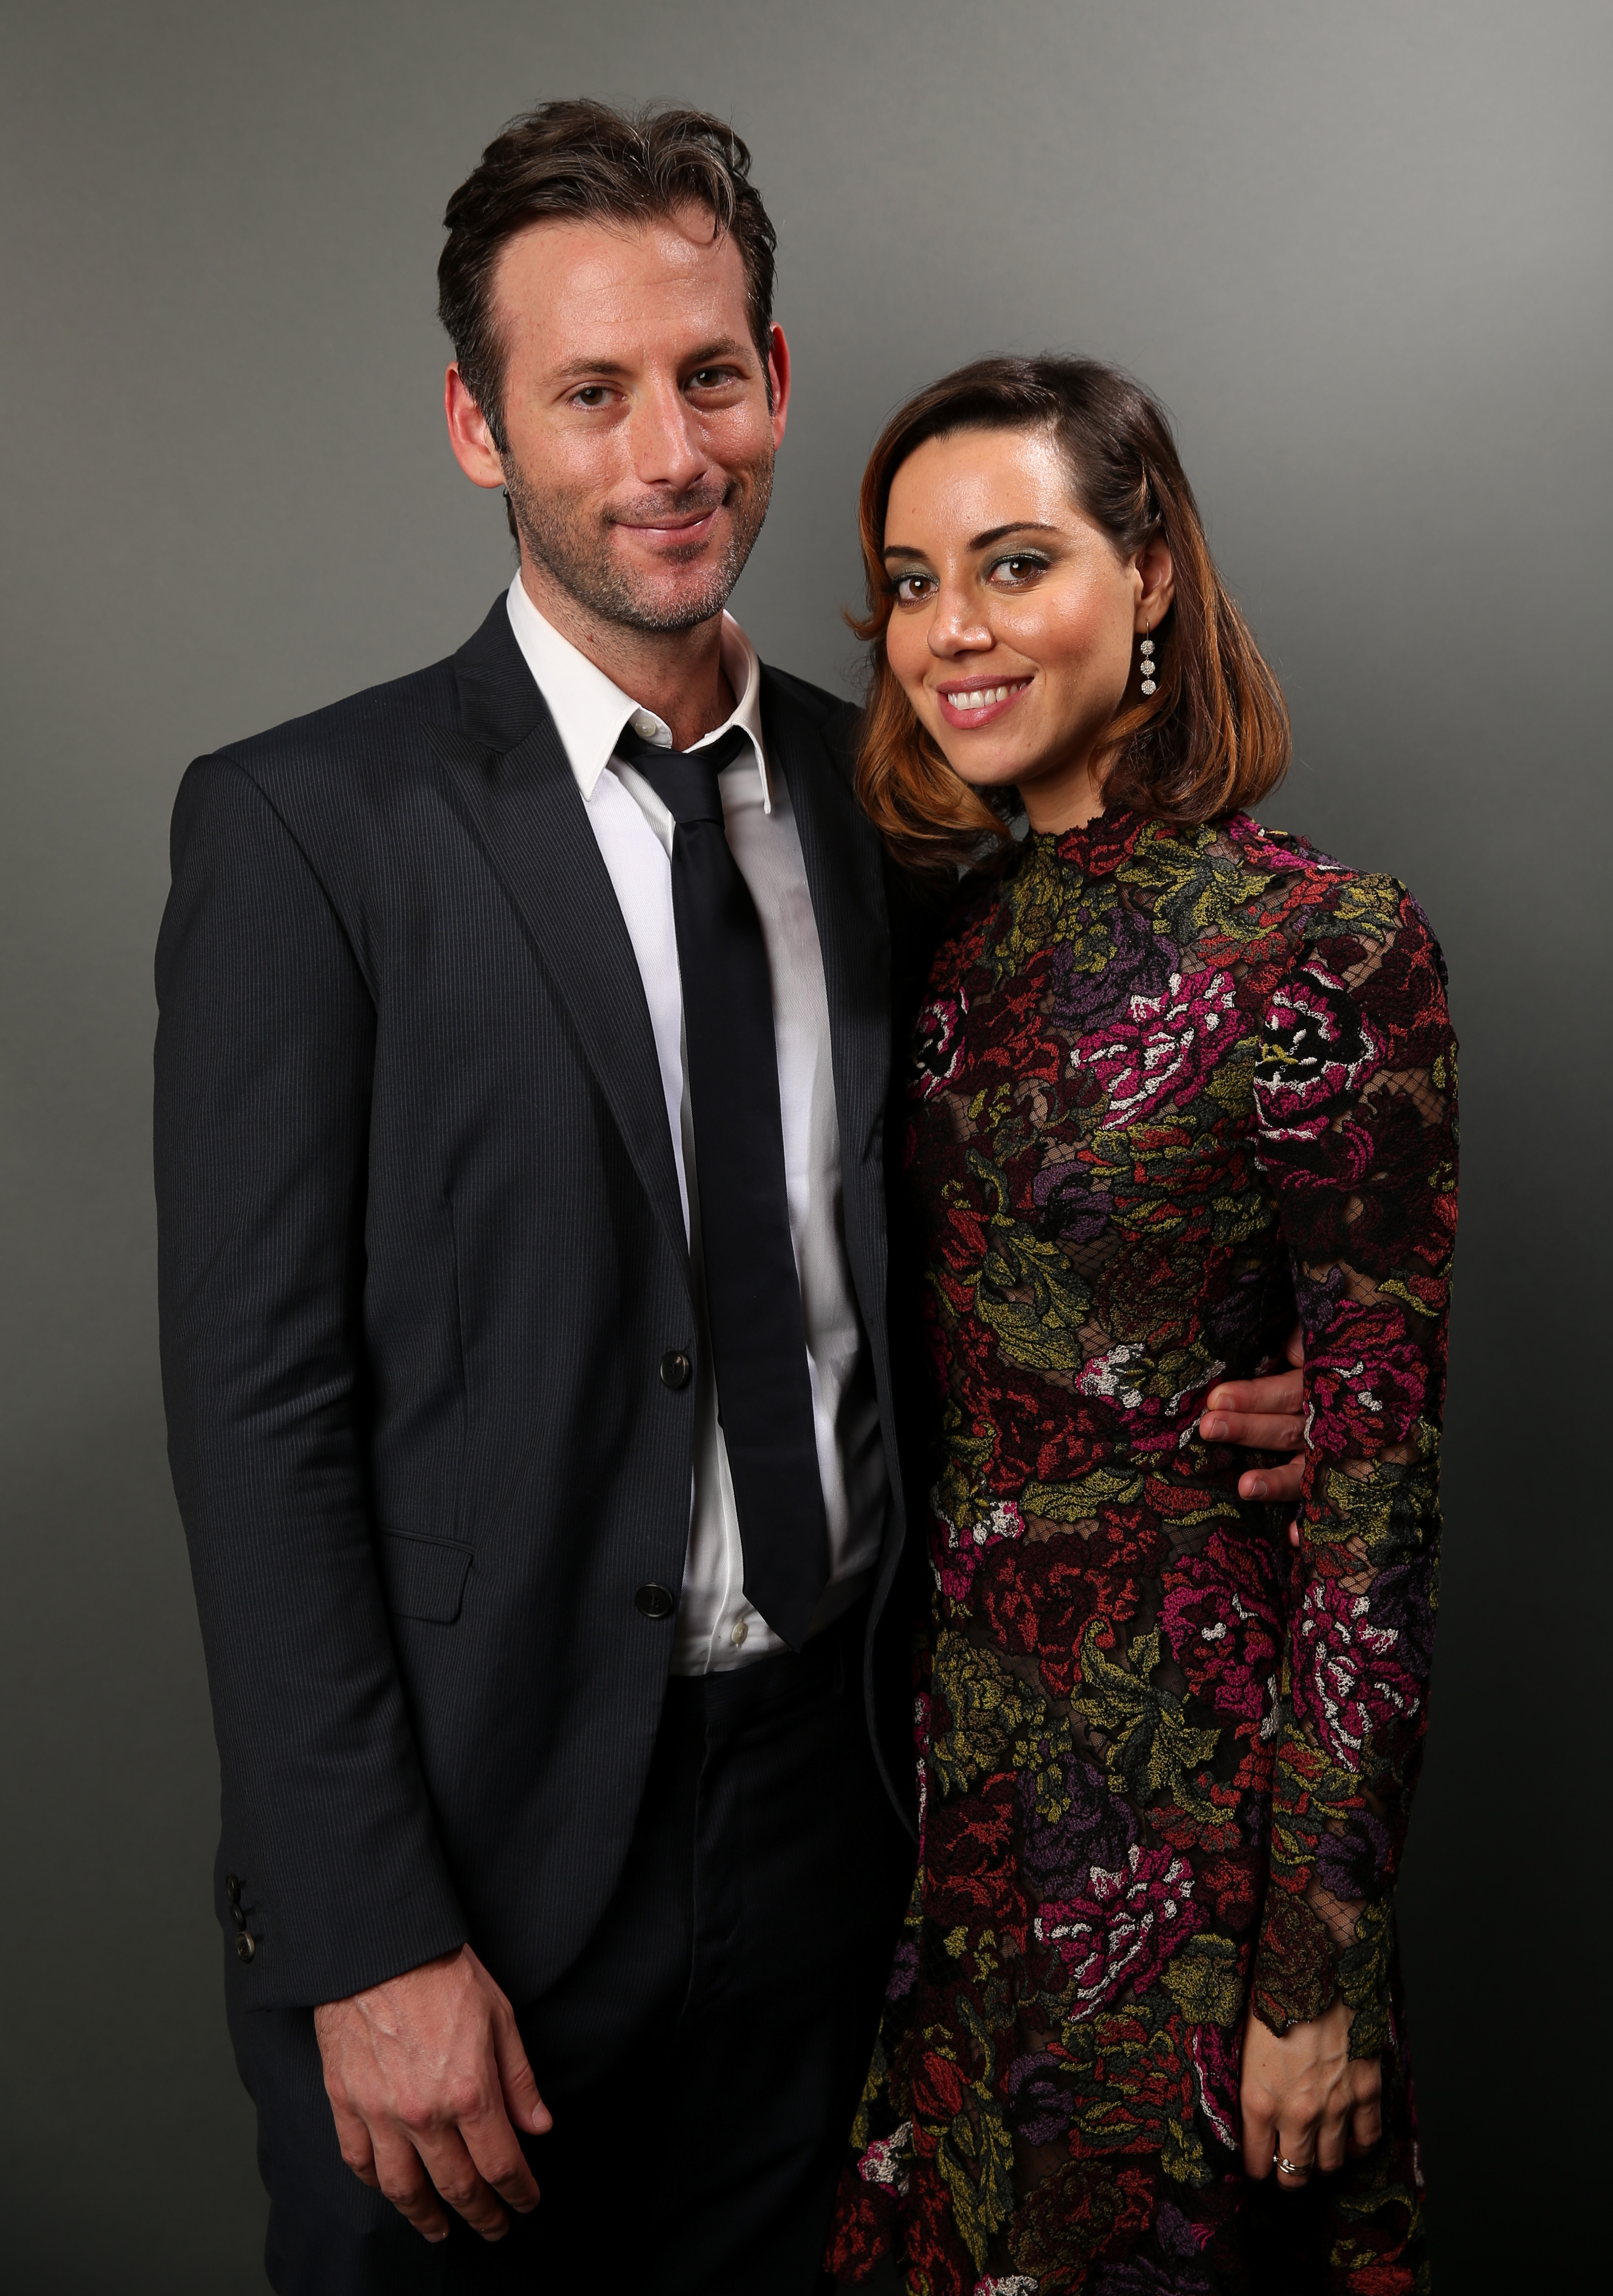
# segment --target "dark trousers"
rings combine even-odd
[[[516,2009],[521,2033],[555,2126],[549,2136],[523,2139],[544,2197],[498,2243],[485,2243],[456,2218],[449,2240],[431,2247],[343,2166],[337,2150],[309,2011],[231,2012],[240,2070],[258,2109],[260,2168],[272,2199],[267,2268],[279,2296],[449,2296],[449,2291],[629,2289],[654,2296],[810,2296],[817,2288],[839,2165],[863,2076],[915,1855],[879,1782],[869,1751],[860,1681],[863,1606],[796,1656],[770,1656],[733,1674],[671,1682],[630,1857],[611,1906],[579,1961],[542,1999]]]

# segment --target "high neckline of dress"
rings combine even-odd
[[[1059,832],[1034,832],[1037,844],[1050,852],[1060,862],[1077,868],[1089,876],[1108,875],[1123,865],[1152,819],[1125,806],[1100,811],[1086,823]]]

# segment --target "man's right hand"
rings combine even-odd
[[[1285,1373],[1219,1385],[1208,1394],[1198,1428],[1203,1439],[1269,1451],[1296,1451],[1286,1465],[1247,1471],[1239,1480],[1239,1495],[1245,1499],[1282,1504],[1300,1498],[1305,1464],[1303,1335],[1297,1324],[1286,1342],[1285,1352],[1290,1369]],[[1289,1524],[1289,1543],[1298,1546],[1297,1521]]]
[[[382,2191],[428,2241],[440,2242],[450,2231],[445,2201],[486,2239],[497,2240],[509,2228],[502,2201],[522,2214],[537,2206],[539,2189],[515,2136],[516,2128],[542,2134],[553,2126],[522,2045],[510,2004],[468,1945],[355,1996],[315,2008],[315,2025],[342,2158],[363,2182]]]

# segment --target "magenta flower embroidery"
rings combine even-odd
[[[1167,1582],[1159,1614],[1161,1626],[1193,1693],[1222,1716],[1251,1726],[1259,1724],[1271,1700],[1271,1680],[1278,1671],[1280,1597],[1264,1549],[1214,1533],[1201,1554],[1188,1557]]]
[[[1134,995],[1130,1001],[1130,1019],[1089,1040],[1072,1054],[1072,1067],[1086,1066],[1099,1077],[1109,1096],[1101,1130],[1114,1130],[1132,1124],[1164,1104],[1180,1104],[1196,1097],[1217,1062],[1237,1040],[1238,1017],[1232,977],[1223,970],[1190,975],[1173,973],[1159,996]]]
[[[1364,1748],[1387,1724],[1414,1714],[1420,1701],[1418,1681],[1399,1661],[1399,1628],[1373,1619],[1369,1595],[1350,1593],[1340,1580],[1316,1578],[1306,1587],[1296,1631],[1296,1648],[1303,1662],[1295,1677],[1296,1707],[1311,1722],[1326,1751],[1345,1767],[1359,1769]]]
[[[1079,2017],[1092,2013],[1128,1982],[1141,1995],[1183,1942],[1203,1925],[1205,1916],[1193,1898],[1194,1875],[1186,1858],[1166,1846],[1155,1849],[1132,1845],[1125,1871],[1111,1872],[1092,1866],[1087,1890],[1065,1900],[1044,1900],[1035,1913],[1033,1927],[1038,1941],[1055,1948],[1071,1974]]]
[[[1373,1026],[1338,979],[1313,954],[1273,995],[1266,1013],[1267,1050],[1254,1084],[1255,1108],[1262,1130],[1274,1139],[1316,1142],[1323,1136],[1339,1103],[1359,1091],[1382,1059],[1382,1048]]]
[[[942,1091],[956,1070],[961,1047],[963,1020],[968,1010],[967,994],[961,989],[934,998],[921,1010],[914,1029],[915,1086],[920,1097],[930,1098]]]

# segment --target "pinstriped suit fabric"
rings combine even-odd
[[[662,1354],[694,1339],[681,1218],[647,1013],[631,950],[570,772],[499,605],[457,658],[194,764],[176,805],[172,892],[159,947],[156,1126],[163,1362],[173,1470],[192,1556],[225,1783],[219,1870],[236,1873],[258,1953],[232,1980],[259,2007],[335,1998],[471,1939],[515,1997],[535,1997],[587,1940],[624,1859],[662,1702],[671,1629],[633,1606],[642,1582],[679,1586],[688,1521],[693,1394],[660,1382]],[[884,871],[829,743],[844,714],[814,690],[770,677],[768,705],[797,812],[825,948],[845,1166],[849,1257],[876,1365],[893,1484],[898,1484],[886,1313],[883,1111],[889,1089],[891,964]],[[901,1546],[899,1507],[882,1570],[888,1586]]]

